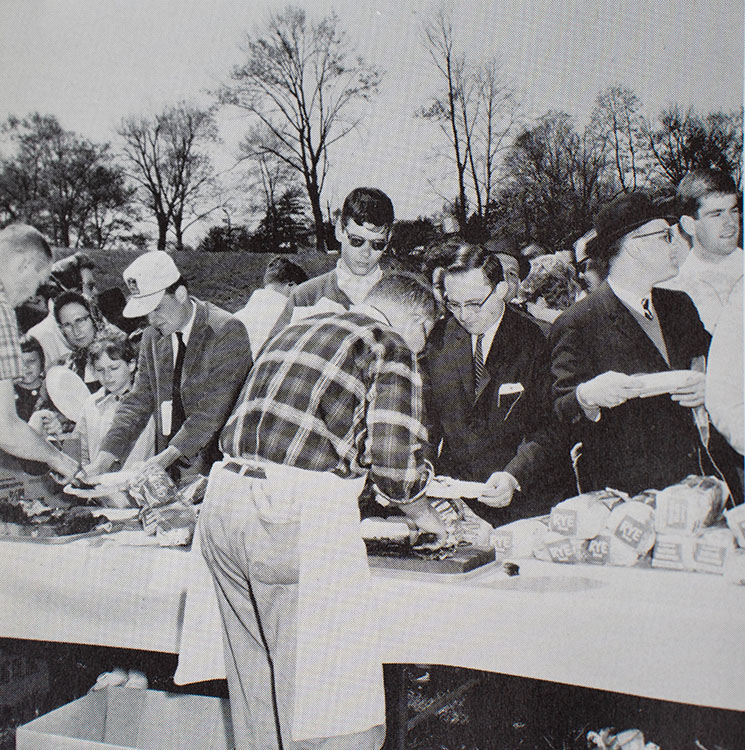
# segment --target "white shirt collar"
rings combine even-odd
[[[735,280],[743,275],[743,250],[738,248],[727,256],[723,258],[717,263],[703,260],[696,254],[695,250],[691,250],[682,264],[678,276],[689,276],[695,278],[701,277],[708,278],[721,278],[727,280]]]
[[[501,314],[502,315],[483,333],[482,346],[482,354],[484,362],[486,362],[495,335],[502,321],[504,314],[504,307]],[[472,353],[475,351],[477,336],[476,334],[471,334]]]
[[[182,334],[183,341],[185,346],[187,345],[191,333],[195,318],[197,307],[193,300],[190,297],[189,301],[192,306],[192,311],[189,319],[187,323],[180,331]],[[170,335],[173,349],[174,360],[175,362],[178,350],[178,339],[176,335],[177,331]]]
[[[626,305],[631,309],[641,315],[645,315],[645,310],[643,306],[643,300],[649,299],[649,307],[654,315],[654,307],[652,301],[652,289],[645,295],[639,296],[638,291],[630,291],[609,278],[608,282],[614,294]]]
[[[363,276],[358,276],[353,273],[340,257],[336,267],[337,284],[342,292],[344,292],[353,304],[360,304],[364,299],[369,291],[382,278],[382,270],[378,264],[374,269]]]

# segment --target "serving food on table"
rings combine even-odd
[[[72,542],[125,530],[165,547],[189,547],[206,562],[215,585],[229,658],[226,664],[234,730],[239,747],[266,750],[326,737],[340,748],[380,748],[385,714],[370,571],[466,581],[489,570],[514,576],[529,557],[552,564],[604,566],[717,574],[736,584],[745,584],[745,523],[741,458],[719,433],[706,412],[706,360],[710,339],[694,303],[683,292],[655,287],[676,275],[684,254],[671,229],[677,220],[643,193],[623,194],[601,208],[588,254],[607,270],[607,281],[559,315],[547,333],[511,304],[517,290],[515,269],[489,247],[450,235],[425,250],[424,274],[384,269],[380,262],[393,237],[393,202],[377,188],[356,188],[346,197],[335,229],[342,250],[335,270],[294,287],[268,338],[252,353],[244,324],[226,312],[193,296],[172,257],[161,249],[140,254],[122,273],[130,295],[122,315],[147,321],[137,359],[125,334],[109,332],[86,344],[103,388],[83,399],[85,387],[50,370],[49,395],[58,400],[78,386],[74,403],[56,405],[84,434],[84,455],[74,458],[57,450],[45,437],[0,407],[0,448],[8,454],[45,463],[60,482],[55,491],[40,494],[19,465],[9,464],[7,492],[0,499],[0,537]],[[21,355],[10,311],[49,270],[51,254],[42,237],[28,226],[0,231],[0,255],[11,270],[0,289],[0,399],[12,404],[12,382],[21,377]]]

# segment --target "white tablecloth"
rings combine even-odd
[[[495,566],[467,579],[418,577],[383,572],[373,577],[382,623],[384,660],[393,663],[435,663],[500,672],[700,705],[745,711],[745,590],[713,575],[658,570],[559,565],[531,560],[521,562],[520,576],[509,580]],[[0,579],[0,636],[180,652],[180,681],[204,679],[222,674],[220,622],[211,582],[195,557],[181,549],[92,545],[88,542],[53,545],[4,541],[0,545],[5,574]],[[184,607],[188,582],[192,584],[184,626]]]

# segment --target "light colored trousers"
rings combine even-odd
[[[385,727],[380,725],[360,733],[297,742],[291,739],[294,698],[298,589],[298,544],[299,522],[274,523],[261,519],[251,498],[262,480],[228,471],[217,464],[213,469],[200,521],[202,552],[214,579],[223,625],[226,669],[235,742],[239,750],[378,750],[384,741]]]

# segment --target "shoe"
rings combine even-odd
[[[141,689],[146,690],[148,687],[148,681],[146,676],[143,672],[136,670],[130,670],[128,674],[128,678],[123,686],[129,688]]]

